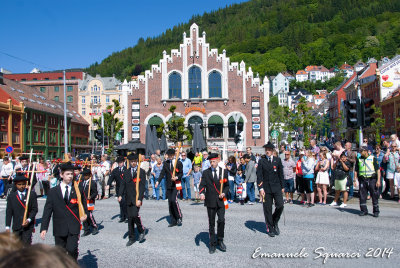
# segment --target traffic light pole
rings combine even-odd
[[[105,135],[104,130],[104,112],[102,112],[101,117],[101,122],[103,131],[102,140],[102,155],[104,155],[104,133]]]
[[[360,122],[359,143],[359,148],[363,147],[362,146],[363,140],[363,133],[362,122]],[[361,89],[360,80],[358,79],[358,96],[361,104],[362,106],[362,98]],[[358,76],[356,77],[358,78]]]

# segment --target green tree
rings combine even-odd
[[[385,126],[385,120],[382,116],[382,111],[380,107],[376,107],[374,104],[371,108],[375,110],[374,116],[374,120],[375,119],[373,123],[371,123],[371,129],[374,131],[375,137],[377,144],[380,144],[381,140],[381,133]],[[398,117],[397,120],[399,119]]]
[[[171,113],[171,117],[169,121],[168,120],[165,126],[165,124],[161,124],[157,131],[158,133],[160,130],[164,132],[167,138],[175,144],[179,142],[191,141],[192,137],[191,133],[190,132],[184,125],[185,118],[183,117],[177,116],[175,112],[177,106],[171,105],[172,106],[168,109]]]
[[[122,108],[120,105],[119,101],[115,99],[112,100],[113,104],[114,105],[108,105],[106,109],[112,111],[110,112],[105,112],[103,113],[104,121],[104,135],[105,139],[108,138],[108,141],[109,147],[107,151],[109,155],[113,152],[114,142],[117,134],[121,129],[123,126],[123,122],[118,119],[120,118],[115,117]],[[101,118],[101,117],[97,119],[93,118],[93,122],[97,127],[98,129],[102,129]]]
[[[337,130],[339,134],[342,139],[345,138],[346,129],[343,123],[345,119],[345,117],[344,115],[340,110],[339,115],[339,116],[337,120],[336,121],[336,125],[335,125]]]
[[[307,104],[307,100],[303,97],[299,100],[299,104],[296,108],[297,112],[299,115],[300,122],[303,129],[304,137],[304,145],[306,148],[310,146],[310,139],[311,129],[315,127],[316,122],[314,117],[310,112],[311,108]]]

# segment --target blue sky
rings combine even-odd
[[[35,66],[44,71],[58,69],[87,67],[96,61],[100,62],[113,52],[135,45],[140,37],[151,37],[156,36],[179,23],[185,23],[194,15],[222,8],[233,3],[245,2],[245,0],[203,0],[194,2],[189,0],[171,0],[167,1],[157,0],[140,1],[134,0],[116,0],[110,1],[98,0],[6,0],[1,3],[2,12],[0,18],[0,66],[15,73],[30,72]],[[38,64],[38,66],[4,55],[4,53]]]

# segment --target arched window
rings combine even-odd
[[[175,72],[174,72],[169,76],[169,98],[172,99],[178,98],[179,100],[181,97],[181,76],[179,73]]]
[[[159,128],[162,123],[163,125],[163,121],[160,117],[156,116],[154,116],[149,119],[148,123],[153,131],[153,127],[155,127],[157,129]],[[161,136],[161,133],[156,132],[158,133],[157,134],[158,138],[162,137]]]
[[[188,127],[192,135],[194,134],[194,128],[196,123],[198,123],[199,126],[202,131],[203,127],[203,119],[199,116],[193,116],[189,118],[188,123]]]
[[[208,120],[208,126],[209,134],[209,138],[222,138],[223,136],[223,120],[220,116],[216,115],[212,115]]]
[[[220,98],[222,97],[222,93],[221,88],[222,87],[221,80],[221,75],[219,72],[215,71],[214,71],[210,73],[209,78],[209,98]]]
[[[200,68],[196,66],[192,66],[189,70],[189,98],[201,98],[201,70]]]
[[[229,138],[234,138],[235,133],[236,129],[236,124],[234,118],[231,116],[228,120],[228,124]],[[241,116],[237,124],[237,133],[241,133],[243,130],[244,122],[242,117]]]

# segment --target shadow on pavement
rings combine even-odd
[[[104,225],[102,225],[103,221],[99,222],[101,223],[97,223],[98,229],[99,230],[104,229]]]
[[[246,227],[254,232],[259,231],[257,232],[266,233],[266,226],[265,222],[248,221],[246,221],[245,224]]]
[[[169,216],[164,216],[162,217],[155,222],[159,222],[165,219],[166,219],[168,223],[170,223]]]
[[[111,220],[112,220],[120,216],[120,214],[117,214],[112,217],[111,216]]]
[[[200,232],[200,233],[196,235],[195,240],[195,242],[196,246],[200,246],[200,242],[203,242],[208,248],[209,246],[209,233],[207,232]]]
[[[87,254],[84,255],[81,260],[78,261],[80,267],[91,268],[97,268],[98,266],[97,262],[97,258],[95,254],[94,256],[92,253],[93,252],[89,250],[88,249]]]
[[[360,210],[359,209],[345,208],[334,208],[337,210],[341,212],[346,212],[352,214],[358,215],[360,214]]]

